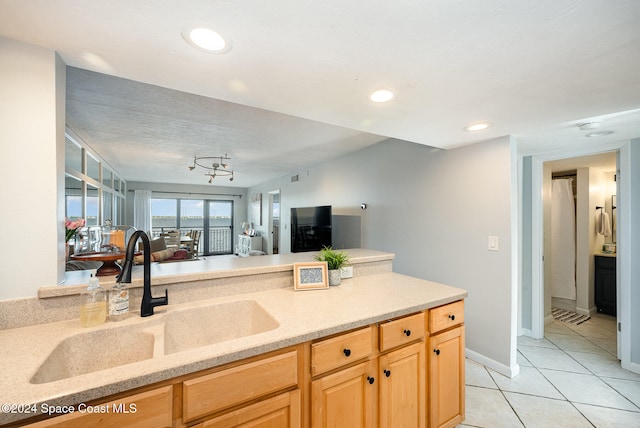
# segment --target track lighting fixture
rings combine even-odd
[[[229,177],[229,181],[233,181],[234,177],[234,171],[230,169],[229,164],[224,162],[231,159],[225,154],[224,156],[204,157],[194,157],[193,164],[187,168],[192,172],[197,166],[206,170],[204,175],[209,177],[208,183],[212,183],[216,177]]]

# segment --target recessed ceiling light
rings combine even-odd
[[[614,133],[614,131],[607,130],[603,130],[603,131],[594,132],[584,135],[587,137],[598,137],[603,136],[610,135]]]
[[[370,96],[370,100],[377,103],[381,103],[390,101],[394,97],[394,93],[391,91],[387,89],[381,89],[374,91]]]
[[[467,131],[473,132],[476,131],[480,131],[486,129],[490,126],[490,124],[486,122],[479,122],[466,126],[464,129]]]
[[[223,38],[220,34],[213,30],[207,25],[192,24],[184,27],[182,33],[183,38],[191,45],[206,52],[217,54],[228,52],[231,48],[231,43]]]
[[[589,130],[598,128],[601,124],[600,122],[589,122],[587,123],[583,123],[578,125],[579,129],[582,130]]]

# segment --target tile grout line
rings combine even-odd
[[[576,407],[574,403],[565,396],[552,381],[545,376],[541,371],[539,367],[535,366],[535,364],[528,359],[522,354],[521,354],[532,366],[565,400],[553,399],[559,401],[564,401],[570,404],[572,408],[574,408],[592,427],[596,427],[593,422]],[[554,343],[549,339],[545,336],[544,338],[550,341],[556,347],[564,352],[564,350]],[[554,399],[548,397],[541,397],[545,398]],[[567,373],[572,373],[571,371]]]
[[[591,370],[567,352],[564,348],[557,344],[550,338],[545,335],[544,338],[550,342],[570,358],[581,366],[597,379],[609,388],[614,391],[628,402],[634,407],[640,410],[640,408],[624,394],[619,391],[605,381],[598,374]],[[579,404],[582,404],[619,411],[628,411],[634,413],[638,413],[629,410],[592,404],[575,402]],[[592,342],[589,338],[572,329],[571,330],[574,334],[594,344],[605,351],[607,355],[611,355],[610,353],[596,343]],[[574,408],[588,420],[584,414],[576,407],[573,401],[567,400]],[[542,376],[557,389],[557,387],[536,367]],[[575,352],[579,352],[591,354],[602,355],[594,353],[579,351],[572,351]],[[569,373],[575,373],[569,371],[561,370],[554,370]],[[558,392],[563,396],[565,395],[558,391]],[[546,369],[550,371],[555,369]],[[574,374],[580,374],[579,372]],[[617,377],[612,379],[618,379]],[[621,380],[627,380],[626,378]]]
[[[489,377],[492,381],[502,396],[505,401],[516,417],[520,422],[524,428],[526,428],[526,426],[524,422],[516,410],[506,396],[500,387],[491,374],[487,367],[484,367],[485,370]]]

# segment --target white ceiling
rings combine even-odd
[[[158,88],[148,90],[148,99],[135,100],[126,89],[115,89],[94,99],[76,100],[78,110],[69,113],[69,122],[87,127],[78,131],[98,151],[112,149],[113,155],[103,155],[129,180],[167,181],[142,177],[140,158],[162,168],[181,167],[192,155],[215,156],[227,151],[238,174],[234,185],[251,185],[268,176],[283,175],[309,166],[321,152],[328,157],[365,146],[388,136],[441,148],[450,148],[512,134],[531,150],[546,144],[575,144],[586,140],[583,133],[574,133],[576,124],[593,117],[606,117],[640,108],[640,2],[636,0],[542,0],[538,1],[472,0],[353,0],[347,1],[259,0],[121,0],[99,1],[57,0],[0,0],[0,35],[53,49],[71,66],[197,95],[171,95],[169,106],[156,103],[170,94]],[[182,40],[181,29],[195,22],[210,24],[233,42],[232,50],[222,55],[203,54]],[[624,115],[611,138],[640,137],[638,112]],[[374,106],[366,97],[379,86],[393,89],[397,96],[389,103]],[[491,128],[472,135],[462,127],[477,121],[490,121]],[[108,99],[125,103],[118,111],[108,111]],[[202,105],[219,113],[202,120]],[[122,124],[128,120],[139,125],[136,132]],[[135,159],[140,176],[130,176],[125,171],[136,170]],[[251,170],[260,170],[263,176],[251,178]],[[127,89],[131,82],[119,81]]]

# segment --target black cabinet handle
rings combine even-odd
[[[404,333],[408,338],[411,334],[411,331],[407,329],[406,330],[405,328]]]
[[[434,349],[434,353],[437,355],[440,355],[440,350],[438,349]]]
[[[391,373],[390,371],[385,369],[386,370],[383,370],[384,375],[387,377],[389,377]]]
[[[351,350],[347,348],[346,347],[343,351],[344,355],[347,357],[349,357],[351,354]]]
[[[448,316],[452,321],[455,320],[455,315],[451,314]]]
[[[372,377],[368,376],[367,379],[367,380],[369,384],[373,384],[375,381],[376,380]]]

